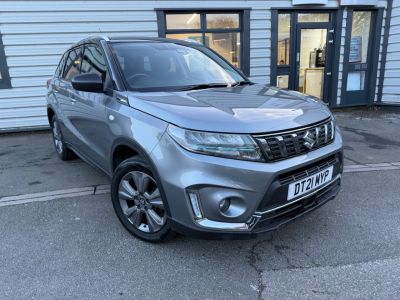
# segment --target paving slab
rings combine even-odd
[[[52,141],[51,134],[49,131],[38,132],[0,135],[0,197],[5,196],[24,194],[95,185],[110,183],[108,178],[100,172],[78,158],[67,162],[61,161],[56,155]]]
[[[347,165],[354,164],[383,163],[388,162],[400,162],[400,113],[383,111],[360,109],[361,110],[335,111],[335,115],[342,132],[344,141],[345,162]]]

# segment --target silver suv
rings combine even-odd
[[[47,84],[48,119],[52,129],[55,148],[60,159],[67,160],[77,155],[112,178],[111,197],[116,214],[126,229],[137,237],[149,241],[165,241],[176,232],[206,238],[248,237],[274,229],[322,205],[336,196],[339,191],[343,163],[341,134],[328,107],[314,98],[295,92],[253,83],[214,51],[196,43],[165,39],[121,37],[117,38],[96,37],[83,40],[65,52],[53,77]]]

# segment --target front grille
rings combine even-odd
[[[266,231],[274,229],[287,222],[322,205],[332,199],[338,194],[340,186],[340,178],[314,194],[313,194],[298,201],[293,202],[288,205],[272,210],[266,213],[261,213],[258,221],[253,228],[255,232],[260,231]]]
[[[271,134],[259,135],[254,136],[260,145],[268,161],[276,161],[302,154],[322,147],[332,142],[334,138],[334,126],[332,120],[328,120],[312,126],[284,132],[280,132]]]
[[[317,173],[322,170],[334,165],[339,161],[338,157],[335,155],[333,155],[321,161],[316,162],[311,165],[308,165],[300,169],[297,169],[291,172],[285,173],[279,176],[279,183],[282,185],[289,184],[296,181],[300,180],[309,176]]]
[[[329,167],[333,167],[332,179],[342,172],[342,168],[343,160],[341,151],[321,159],[304,165],[282,173],[276,176],[272,181],[269,187],[259,205],[256,211],[265,211],[270,210],[288,203],[287,197],[288,193],[288,185],[296,181],[301,180],[309,176],[317,173]]]

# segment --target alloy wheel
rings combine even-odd
[[[133,171],[124,175],[119,184],[118,195],[121,208],[127,220],[139,230],[143,232],[151,233],[156,232],[162,229],[166,222],[166,214],[164,204],[160,194],[160,192],[155,179],[148,174],[140,171]]]

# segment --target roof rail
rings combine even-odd
[[[91,35],[89,36],[83,40],[89,39],[93,39],[97,38],[102,39],[106,41],[110,41],[109,37],[105,36],[93,35]]]

